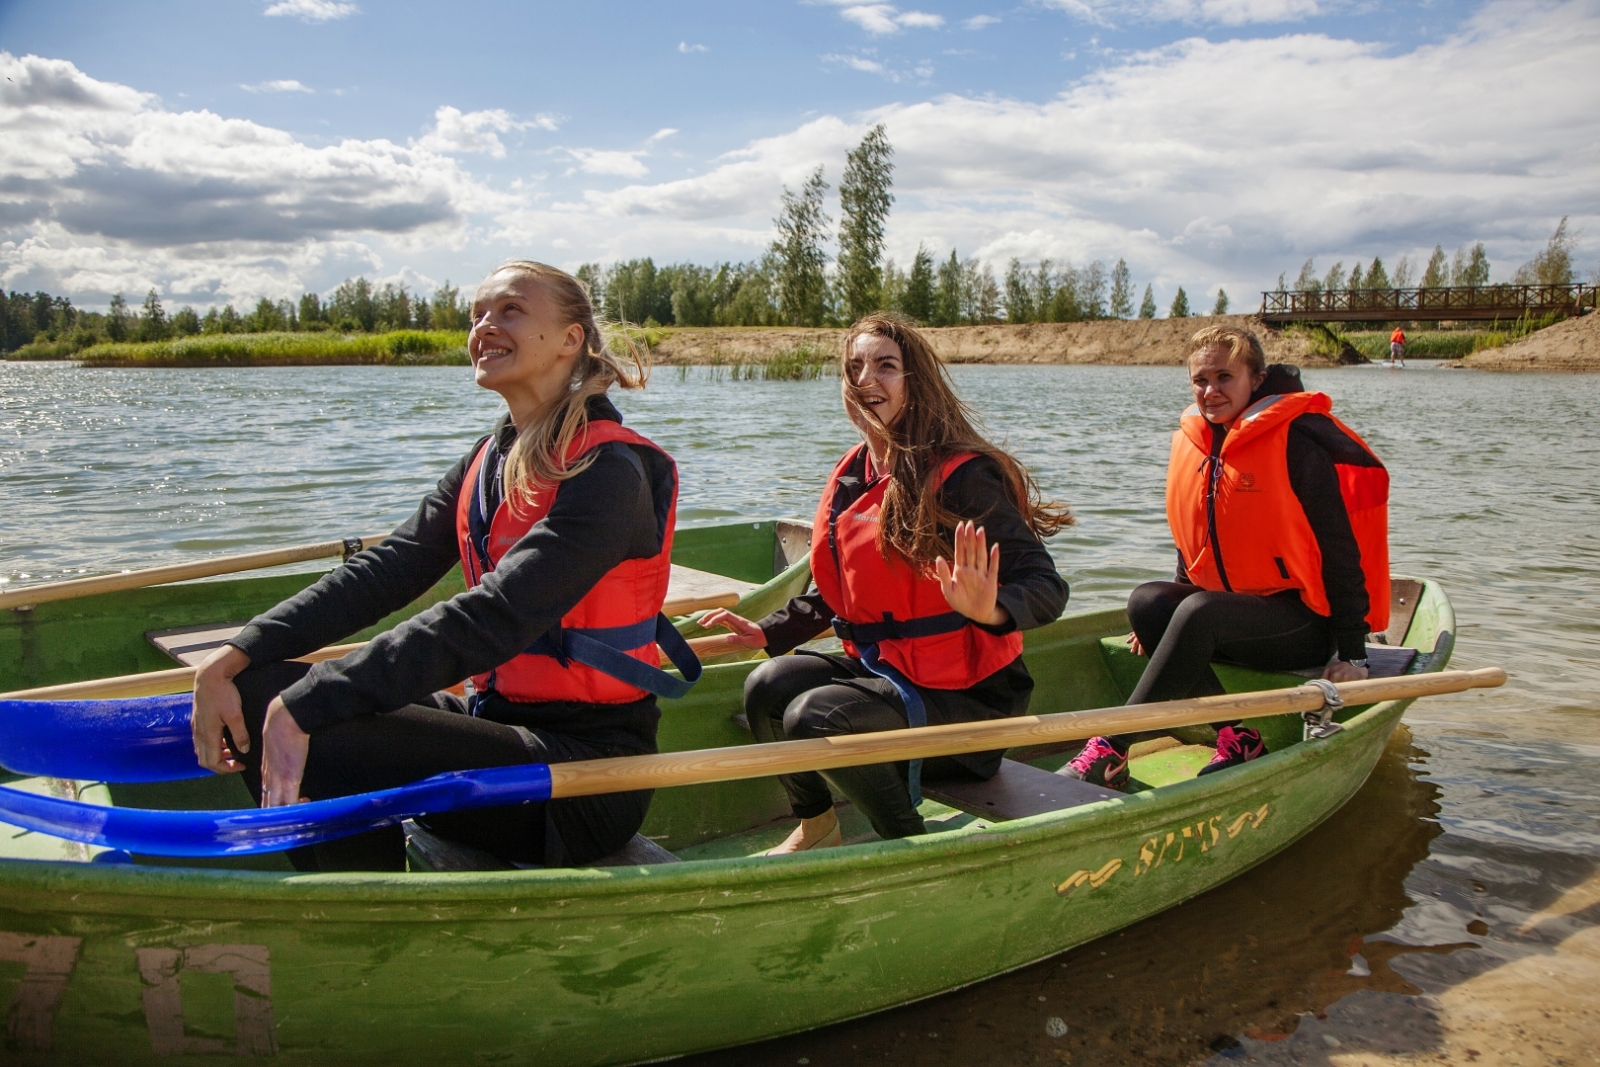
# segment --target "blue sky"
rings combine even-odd
[[[1600,8],[1596,3],[1352,3],[1336,0],[1064,0],[1015,5],[798,3],[433,4],[288,0],[130,4],[0,2],[0,285],[66,292],[88,307],[154,286],[172,303],[207,304],[326,290],[355,272],[428,290],[446,278],[469,283],[506,256],[533,256],[566,265],[652,254],[658,261],[752,259],[766,242],[781,190],[820,163],[836,184],[846,151],[874,120],[887,123],[900,168],[888,250],[903,262],[919,244],[993,261],[1125,259],[1164,303],[1181,283],[1193,296],[1227,285],[1238,307],[1302,262],[1427,256],[1433,245],[1485,240],[1500,278],[1533,253],[1564,213],[1573,216],[1585,274],[1599,264]]]

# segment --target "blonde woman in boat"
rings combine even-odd
[[[1026,713],[1034,684],[1021,657],[1021,632],[1059,617],[1069,592],[1041,540],[1073,521],[1064,506],[1042,502],[1031,478],[1015,459],[982,437],[925,337],[902,318],[879,314],[857,321],[845,339],[840,363],[843,410],[864,439],[838,462],[827,481],[813,526],[811,562],[816,589],[757,622],[721,610],[706,615],[701,625],[731,628],[746,647],[765,649],[772,659],[751,673],[744,688],[744,706],[757,740],[801,739],[1013,716]],[[837,845],[842,839],[832,791],[849,798],[885,840],[926,832],[918,807],[921,777],[986,779],[998,772],[1000,751],[781,776],[799,825],[773,854]],[[844,654],[788,653],[830,627],[844,640]]]
[[[656,749],[657,696],[683,684],[659,670],[658,635],[676,662],[687,649],[664,635],[658,615],[667,591],[678,482],[675,464],[659,447],[625,427],[607,391],[643,385],[644,366],[611,352],[597,324],[586,288],[566,272],[532,261],[515,261],[493,272],[477,289],[468,344],[476,385],[501,394],[508,410],[443,476],[410,519],[381,543],[253,621],[198,668],[192,732],[200,763],[218,773],[241,772],[264,807],[386,789],[448,771],[651,753]],[[521,864],[556,866],[587,863],[622,848],[644,821],[649,791],[430,815],[419,821],[438,834]],[[405,843],[399,825],[290,852],[300,870],[405,870]],[[469,587],[340,658],[310,666],[293,660],[372,625],[422,595],[459,563]],[[447,691],[471,678],[470,699]],[[609,643],[610,657],[593,653],[594,643]],[[685,673],[698,676],[691,653]]]

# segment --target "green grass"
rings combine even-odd
[[[98,344],[80,352],[77,357],[87,366],[191,367],[232,366],[467,364],[465,331],[398,331],[382,334],[275,333],[202,335],[164,342]]]
[[[1486,329],[1421,330],[1408,333],[1405,344],[1405,358],[1428,359],[1460,359],[1474,352],[1500,347],[1553,324],[1559,319],[1556,315],[1550,315],[1538,318],[1524,317],[1505,324],[1496,322]],[[1354,331],[1341,334],[1342,338],[1360,352],[1374,360],[1389,359],[1390,330],[1375,331]]]

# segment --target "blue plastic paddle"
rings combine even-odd
[[[182,857],[225,856],[277,851],[326,841],[393,824],[411,816],[448,810],[457,810],[549,800],[552,780],[547,764],[523,765],[446,773],[393,789],[275,808],[199,811],[174,811],[109,807],[59,799],[0,786],[0,821],[56,837],[143,854]]]
[[[48,701],[0,700],[0,766],[17,774],[107,782],[155,782],[201,777],[211,773],[196,762],[191,736],[192,693],[106,700]]]

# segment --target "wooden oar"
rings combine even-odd
[[[44,603],[271,567],[347,554],[359,542],[359,551],[382,542],[387,533],[355,538],[213,558],[194,562],[37,585],[0,593],[0,609],[33,606]]]
[[[1293,688],[1082,711],[735,747],[551,764],[551,798],[559,798],[698,784],[957,754],[1207,724],[1213,722],[1319,710],[1325,703],[1323,689],[1309,684]],[[1469,671],[1450,671],[1343,683],[1336,686],[1346,705],[1361,705],[1500,686],[1507,680],[1503,669],[1492,667]]]
[[[192,687],[196,668],[192,666],[0,693],[0,700],[86,700],[152,696],[176,693]],[[735,607],[740,599],[738,592],[729,592],[665,601],[662,612],[670,617],[686,615],[714,608]],[[742,647],[731,644],[732,635],[723,634],[689,640],[689,644],[699,657],[723,654]],[[365,641],[329,646],[297,658],[297,662],[313,663],[338,658],[365,645]],[[664,659],[663,666],[671,666]]]
[[[105,807],[0,787],[0,820],[35,832],[147,854],[202,856],[275,851],[332,839],[394,823],[415,815],[639,789],[701,784],[784,773],[944,755],[1113,733],[1192,725],[1220,719],[1323,709],[1327,697],[1323,689],[1309,684],[1292,689],[1072,713],[699,751],[549,765],[529,764],[447,773],[392,789],[258,810],[182,811]],[[1363,704],[1504,684],[1504,671],[1491,668],[1348,683],[1336,687],[1346,703]]]

